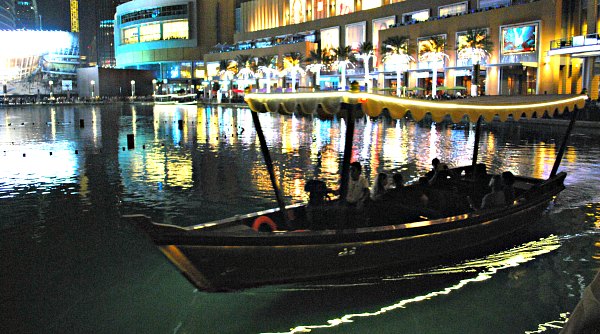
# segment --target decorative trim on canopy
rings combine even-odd
[[[448,115],[454,122],[459,122],[464,116],[468,116],[471,121],[475,121],[480,116],[489,121],[498,116],[501,121],[506,121],[510,115],[514,120],[518,120],[522,117],[531,118],[534,113],[539,118],[546,112],[551,115],[556,111],[561,114],[566,110],[582,109],[588,96],[582,95],[535,95],[513,96],[487,96],[453,100],[425,100],[409,98],[402,98],[357,92],[320,92],[316,93],[304,93],[246,94],[245,100],[253,112],[275,112],[290,114],[298,110],[304,114],[323,113],[331,115],[338,113],[342,102],[349,103],[360,103],[364,114],[373,117],[379,116],[386,109],[392,118],[403,118],[410,111],[413,118],[417,121],[421,120],[427,114],[431,114],[433,120],[440,122]]]

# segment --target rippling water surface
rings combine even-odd
[[[415,272],[392,273],[268,287],[218,294],[201,292],[192,287],[139,231],[118,219],[123,213],[145,213],[159,221],[186,226],[276,206],[249,112],[245,109],[128,105],[0,108],[0,288],[2,332],[86,333],[251,333],[272,332],[385,333],[557,333],[599,267],[600,187],[599,136],[575,129],[560,169],[567,171],[566,188],[544,217],[524,235],[521,242],[486,255]],[[364,164],[367,178],[372,181],[378,172],[402,172],[408,181],[415,181],[435,156],[452,165],[470,164],[475,134],[470,125],[418,124],[381,118],[376,120],[364,119],[357,122],[352,156]],[[305,202],[304,181],[317,176],[336,189],[345,137],[344,120],[264,114],[260,117],[287,203]],[[516,174],[548,177],[562,137],[562,128],[493,122],[486,127],[481,139],[480,158],[492,172],[511,170]],[[135,149],[127,148],[127,135],[135,137]]]

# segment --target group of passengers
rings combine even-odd
[[[362,174],[360,162],[353,162],[350,167],[350,177],[348,185],[348,190],[345,200],[347,205],[360,208],[369,202],[375,202],[394,199],[401,200],[404,204],[420,207],[427,207],[430,200],[426,189],[433,186],[440,185],[455,177],[447,164],[442,163],[436,157],[432,162],[432,169],[419,179],[418,183],[410,187],[404,187],[403,174],[395,173],[390,177],[385,173],[378,173],[370,190],[368,180]],[[490,191],[483,196],[480,205],[473,203],[471,197],[467,196],[471,208],[476,210],[500,207],[512,204],[515,199],[514,184],[515,180],[514,176],[509,170],[499,175],[492,176],[488,184]]]
[[[451,169],[436,158],[432,162],[432,169],[418,180],[416,184],[405,186],[402,174],[396,172],[390,176],[385,173],[378,173],[371,188],[362,171],[361,163],[356,161],[350,164],[350,174],[346,195],[339,209],[320,207],[328,193],[339,194],[339,191],[333,191],[327,188],[324,182],[316,180],[309,181],[305,188],[309,193],[309,221],[323,220],[328,221],[325,215],[332,212],[344,226],[349,227],[356,216],[363,215],[378,217],[378,224],[384,224],[387,216],[392,221],[397,222],[399,218],[408,221],[413,221],[420,218],[440,218],[449,214],[462,213],[468,211],[469,207],[474,210],[501,207],[512,204],[515,199],[514,186],[514,175],[510,172],[505,172],[500,175],[492,176],[488,183],[489,176],[483,171],[483,177],[474,184],[482,184],[478,196],[475,190],[474,197],[481,200],[481,204],[475,204],[471,197],[464,194],[444,190],[444,186],[452,179],[456,177]]]

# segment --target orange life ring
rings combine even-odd
[[[260,216],[255,219],[252,225],[252,230],[264,232],[265,230],[266,232],[265,227],[261,227],[266,224],[270,230],[271,231],[275,231],[277,230],[277,226],[275,222],[270,218],[267,216]]]

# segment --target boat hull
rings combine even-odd
[[[534,188],[523,203],[494,210],[484,210],[442,219],[404,224],[337,230],[309,231],[289,231],[281,233],[262,233],[253,231],[249,233],[214,231],[201,232],[139,221],[138,225],[142,226],[162,251],[195,286],[207,291],[221,291],[252,287],[269,284],[296,282],[391,268],[395,270],[442,262],[447,259],[458,260],[467,255],[478,254],[498,248],[498,245],[511,246],[507,239],[519,235],[519,231],[533,224],[557,194],[564,188],[563,181],[566,174],[562,174]]]
[[[225,247],[208,245],[167,245],[159,247],[179,268],[191,282],[203,289],[210,290],[223,290],[243,288],[276,283],[284,283],[343,275],[383,268],[410,266],[420,263],[436,263],[448,258],[457,258],[473,252],[479,253],[494,247],[496,241],[511,235],[532,223],[532,218],[539,216],[547,206],[547,201],[529,209],[501,218],[493,219],[474,225],[443,231],[407,236],[395,236],[393,232],[385,233],[390,236],[366,241],[348,242],[335,242],[320,244],[274,245],[269,246],[253,245],[229,245]],[[186,261],[194,265],[195,271],[190,271]]]

